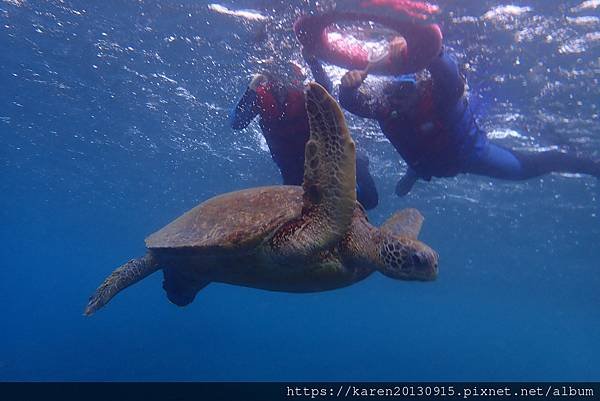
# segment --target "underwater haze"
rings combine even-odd
[[[334,291],[306,294],[279,293],[215,283],[202,290],[191,305],[180,309],[166,300],[159,272],[120,293],[93,317],[82,316],[88,297],[114,268],[145,253],[144,238],[199,203],[223,192],[282,182],[256,123],[236,133],[229,127],[228,114],[246,88],[249,76],[269,59],[303,61],[291,27],[299,15],[333,7],[333,1],[232,1],[209,7],[210,2],[186,0],[146,1],[0,0],[0,313],[0,381],[55,380],[276,380],[280,381],[347,380],[600,380],[600,189],[597,180],[588,176],[553,174],[519,183],[467,175],[418,183],[408,197],[398,198],[393,189],[407,167],[374,123],[346,114],[357,147],[369,155],[381,202],[368,216],[378,226],[399,208],[416,207],[426,218],[421,238],[440,254],[440,273],[436,282],[396,282],[377,273],[352,286]],[[457,58],[468,83],[470,100],[481,125],[497,143],[522,150],[562,149],[599,160],[600,1],[517,0],[513,2],[440,0],[440,22],[447,47]],[[339,69],[327,67],[339,79]]]

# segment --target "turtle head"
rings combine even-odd
[[[425,244],[417,240],[406,237],[397,236],[383,231],[382,237],[379,243],[378,270],[383,274],[391,278],[402,280],[407,280],[430,281],[436,279],[438,272],[438,262],[439,256],[435,251]]]

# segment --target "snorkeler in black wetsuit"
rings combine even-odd
[[[260,116],[259,123],[274,161],[280,169],[284,185],[302,185],[304,169],[304,161],[305,145],[309,138],[310,131],[301,80],[296,80],[284,85],[281,80],[267,74],[258,74],[253,79],[232,113],[230,122],[233,129],[238,130],[246,128],[256,116]],[[367,158],[357,154],[356,163],[357,187],[357,200],[368,210],[376,207],[378,203],[378,196],[374,181],[369,172],[369,162]],[[314,67],[318,70],[323,71],[318,62]],[[326,89],[331,89],[324,81]]]
[[[408,194],[418,179],[429,181],[433,177],[452,177],[462,173],[468,173],[509,180],[523,180],[554,172],[580,173],[600,177],[600,162],[557,151],[523,152],[507,149],[488,140],[486,133],[477,126],[464,95],[465,85],[455,60],[443,51],[432,60],[428,68],[431,78],[416,78],[422,74],[400,76],[386,81],[378,86],[362,85],[367,75],[364,71],[349,71],[342,79],[339,103],[350,112],[358,116],[377,120],[383,132],[408,165],[408,173],[397,183],[396,192],[400,197]],[[396,38],[391,42],[389,56],[398,60],[406,56],[406,42],[401,38]]]

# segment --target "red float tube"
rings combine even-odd
[[[404,21],[384,16],[351,12],[331,12],[325,14],[300,17],[294,24],[294,31],[299,41],[307,51],[323,61],[348,69],[364,70],[369,62],[369,54],[366,48],[355,42],[351,42],[343,38],[339,40],[330,39],[328,33],[328,27],[334,23],[347,22],[361,22],[368,21],[378,23],[397,32],[404,37],[407,43],[407,50],[400,65],[394,65],[390,62],[381,63],[368,72],[383,75],[397,75],[414,73],[427,67],[433,58],[440,53],[442,45],[442,34],[438,24],[422,24],[409,21]]]

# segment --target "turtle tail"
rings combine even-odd
[[[149,251],[145,256],[135,259],[134,258],[112,272],[96,290],[91,296],[84,312],[84,316],[90,316],[105,305],[120,291],[132,285],[158,270],[158,265],[156,261]]]

